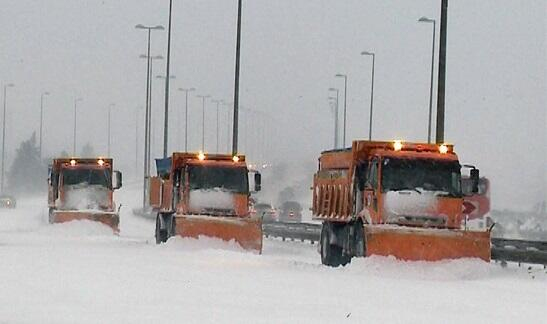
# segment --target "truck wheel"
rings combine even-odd
[[[351,261],[351,257],[343,254],[343,248],[339,246],[330,243],[332,232],[332,225],[327,222],[323,222],[322,229],[320,239],[320,244],[321,260],[322,264],[334,267],[343,266]]]
[[[161,215],[159,213],[156,218],[156,229],[155,234],[156,244],[164,243],[167,241],[168,237],[167,229],[161,229],[161,223],[160,219]]]

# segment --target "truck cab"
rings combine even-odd
[[[101,222],[111,227],[115,232],[119,232],[119,213],[113,198],[113,191],[122,187],[122,174],[118,171],[113,171],[113,163],[112,159],[101,158],[91,159],[69,158],[54,159],[49,169],[48,190],[49,223],[60,223],[73,220],[86,219]]]
[[[158,176],[151,178],[150,187],[150,204],[157,214],[156,223],[156,242],[161,243],[167,241],[169,237],[177,235],[197,238],[201,235],[218,238],[228,241],[233,239],[245,248],[261,251],[262,242],[261,223],[259,218],[250,213],[250,200],[249,173],[244,156],[235,156],[219,154],[185,153],[173,153],[172,158],[157,160]],[[260,190],[260,174],[255,172],[255,191]]]

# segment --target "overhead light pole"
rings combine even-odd
[[[193,88],[181,88],[177,89],[185,93],[185,127],[184,144],[184,148],[185,152],[188,152],[188,93],[196,90],[196,89],[192,87]]]
[[[151,116],[150,107],[150,103],[149,99],[150,97],[151,61],[150,57],[151,37],[151,30],[164,30],[164,27],[160,25],[154,26],[146,26],[139,24],[134,27],[137,29],[148,30],[147,54],[145,56],[147,59],[146,88],[145,118],[144,154],[143,169],[144,174],[143,193],[143,209],[148,205],[147,201],[148,191],[148,183],[150,172],[150,120]]]
[[[43,92],[41,95],[40,104],[40,121],[39,138],[40,136],[39,143],[39,154],[41,160],[42,158],[42,153],[43,133],[43,111],[44,101],[44,97],[49,95],[51,93],[47,92]]]
[[[163,158],[167,158],[168,152],[168,135],[169,101],[169,96],[170,74],[170,62],[171,40],[171,36],[172,14],[172,0],[169,0],[169,10],[168,33],[167,56],[166,68],[165,97],[164,122],[164,127],[163,132],[164,130],[163,153]]]
[[[108,106],[108,120],[107,124],[108,128],[108,138],[107,155],[109,157],[111,157],[111,110],[115,105],[116,104],[112,103]]]
[[[337,143],[337,135],[336,116],[337,112],[336,103],[337,98],[332,96],[330,96],[328,97],[330,108],[331,108],[331,112],[334,118],[333,119],[334,123],[333,124],[333,148],[336,149]]]
[[[147,114],[148,131],[145,130],[146,134],[146,140],[148,147],[147,153],[148,157],[147,160],[148,166],[147,168],[150,172],[150,165],[153,142],[154,139],[153,134],[152,107],[152,100],[153,80],[152,75],[154,70],[153,68],[154,64],[154,60],[162,60],[164,57],[160,55],[150,56],[142,54],[138,57],[149,60],[149,66],[148,87],[149,87],[147,95],[148,102],[147,109]]]
[[[375,52],[364,51],[360,54],[363,55],[368,56],[372,56],[372,68],[371,83],[370,104],[369,125],[369,141],[371,141],[372,137],[372,130],[373,110],[374,90],[374,81],[375,61]]]
[[[239,107],[239,85],[240,63],[241,34],[242,6],[242,0],[238,0],[237,20],[236,37],[236,49],[235,76],[234,99],[233,124],[232,149],[232,155],[237,155],[238,149],[238,129]]]
[[[216,103],[216,153],[219,153],[219,107],[222,102],[223,104],[223,100],[213,100],[215,99],[211,100],[214,103]]]
[[[210,97],[210,95],[198,95],[195,97],[201,98],[202,100],[202,142],[201,149],[204,153],[205,151],[205,103],[206,99]]]
[[[345,149],[346,143],[346,124],[347,104],[347,75],[345,74],[336,74],[335,77],[340,77],[344,78],[344,102],[343,121],[343,146]]]
[[[327,90],[336,92],[335,112],[335,119],[334,123],[335,123],[334,128],[334,132],[335,140],[334,138],[335,143],[334,148],[338,150],[339,144],[339,95],[339,89],[337,88],[330,88]]]
[[[74,118],[73,137],[73,154],[74,158],[76,155],[76,151],[77,145],[76,147],[77,140],[76,142],[77,126],[77,103],[83,100],[82,98],[78,98],[74,99]]]
[[[6,118],[7,96],[7,88],[11,88],[15,86],[13,83],[9,83],[4,85],[3,98],[3,116],[2,139],[2,162],[0,176],[1,174],[0,185],[0,194],[4,192],[4,184],[5,156],[5,148],[6,126]]]
[[[430,88],[429,110],[428,119],[428,143],[431,143],[432,121],[432,107],[433,93],[434,71],[434,63],[435,47],[436,19],[431,19],[424,16],[417,20],[419,21],[417,22],[432,23],[433,25],[432,49],[431,62]]]
[[[446,71],[446,54],[447,32],[447,22],[448,0],[442,0],[441,5],[440,37],[438,67],[438,77],[437,81],[438,85],[437,98],[437,112],[436,135],[436,143],[440,144],[444,143],[445,106],[445,93]]]

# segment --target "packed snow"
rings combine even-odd
[[[312,323],[544,323],[547,315],[547,272],[541,266],[521,267],[511,264],[507,267],[470,259],[432,263],[424,262],[403,262],[383,257],[357,259],[344,268],[322,267],[316,244],[265,239],[263,254],[259,255],[244,251],[236,244],[213,239],[189,239],[175,238],[162,245],[154,244],[154,221],[132,215],[131,210],[139,205],[142,196],[135,185],[117,192],[117,200],[123,204],[119,235],[114,235],[109,227],[88,220],[52,225],[47,224],[46,198],[20,199],[16,210],[0,210],[0,323]]]

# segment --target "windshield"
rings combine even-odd
[[[460,164],[456,161],[441,161],[430,159],[406,159],[384,158],[382,168],[382,188],[383,192],[404,190],[427,191],[437,191],[454,196],[461,196],[460,179]]]
[[[238,193],[249,193],[248,182],[247,169],[243,167],[225,167],[213,166],[193,165],[188,167],[190,190],[217,189],[224,191]]]
[[[77,185],[79,184],[94,185],[98,185],[109,188],[111,187],[111,176],[109,170],[103,169],[83,169],[64,169],[62,172],[63,182],[65,186]]]

